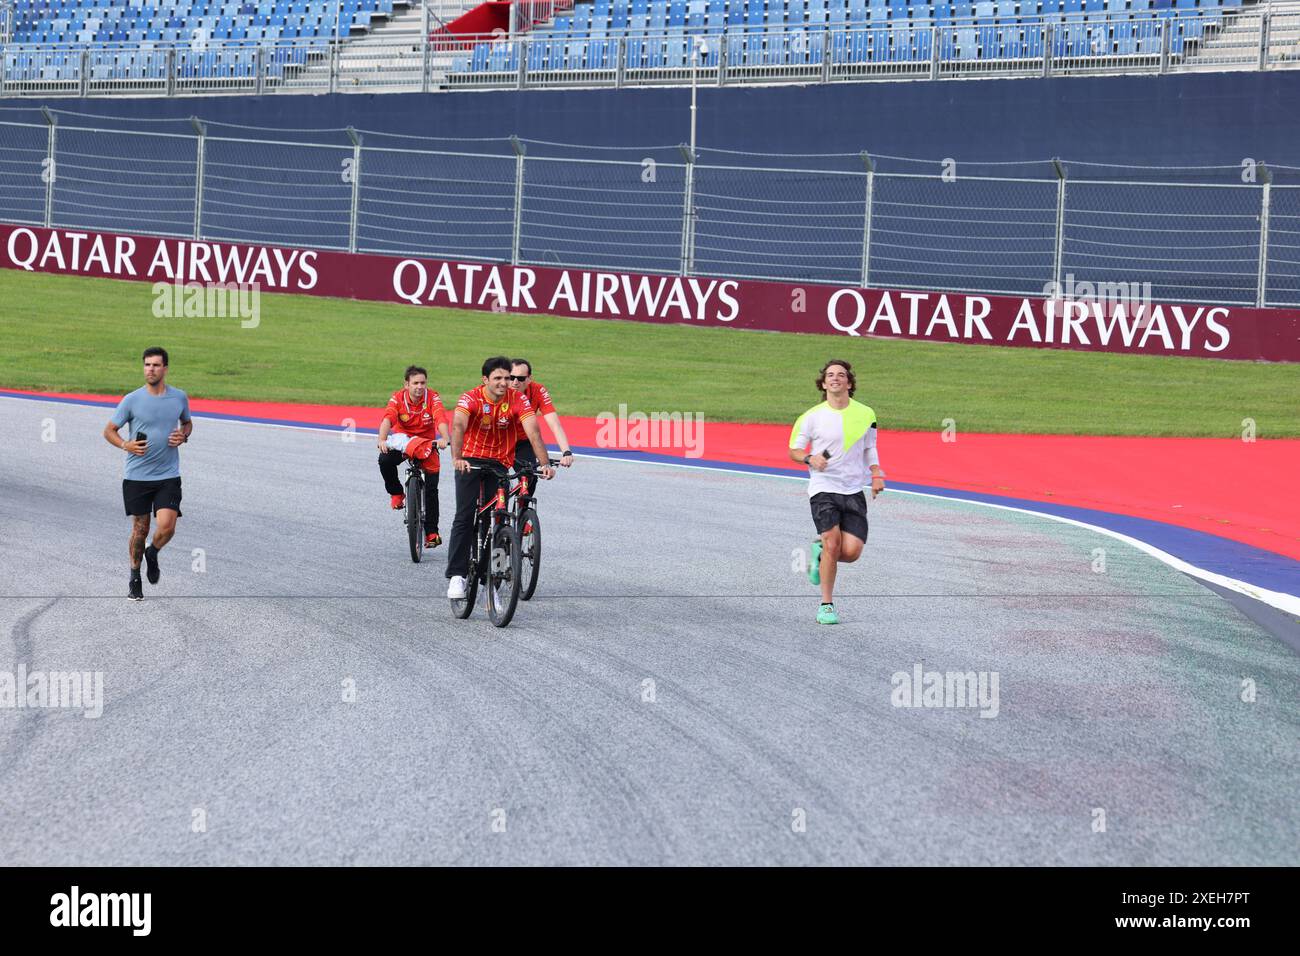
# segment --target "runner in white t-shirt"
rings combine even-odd
[[[857,385],[850,362],[832,359],[824,365],[815,382],[826,400],[803,413],[794,424],[789,443],[790,459],[807,464],[810,471],[808,491],[813,518],[820,540],[814,542],[809,571],[810,582],[821,587],[822,602],[816,620],[824,624],[839,623],[832,599],[838,562],[851,563],[859,558],[868,535],[867,502],[863,491],[869,482],[873,498],[885,489],[884,474],[879,465],[876,416],[872,408],[852,400]]]

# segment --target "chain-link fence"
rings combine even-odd
[[[944,291],[1037,295],[1054,283],[1133,288],[1165,301],[1300,306],[1300,186],[1273,181],[1300,171],[1245,161],[1241,166],[1128,170],[1129,175],[1069,161],[972,166],[861,154],[789,157],[678,148],[586,148],[508,138],[456,144],[353,130],[287,134],[187,121],[122,121],[123,129],[88,124],[74,115],[45,112],[43,122],[0,121],[0,222],[437,258]]]

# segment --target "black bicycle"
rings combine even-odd
[[[519,532],[521,543],[521,572],[522,576],[520,599],[526,601],[531,599],[535,592],[540,571],[541,555],[540,521],[536,508],[535,492],[539,465],[535,464],[514,470],[510,477],[517,482],[509,493],[511,505],[511,520]],[[561,461],[549,458],[547,464],[552,467],[558,466]]]
[[[425,538],[424,527],[424,483],[426,479],[421,461],[413,459],[406,459],[407,471],[405,478],[405,523],[407,527],[409,544],[412,562],[420,563],[424,547]]]
[[[480,584],[485,588],[488,617],[496,627],[506,627],[516,611],[521,589],[521,548],[520,535],[508,503],[511,494],[508,488],[509,476],[504,467],[470,464],[470,470],[488,472],[498,477],[499,485],[490,499],[486,499],[481,481],[472,525],[465,598],[451,599],[452,612],[457,618],[466,619],[472,614]]]

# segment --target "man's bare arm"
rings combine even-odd
[[[468,423],[468,413],[458,407],[454,413],[453,420],[451,440],[452,458],[454,462],[461,459],[465,431]]]
[[[571,451],[569,443],[557,412],[546,413],[543,417],[555,436],[561,452]],[[562,455],[561,462],[565,467],[571,466],[573,455]]]
[[[543,476],[549,478],[553,472],[549,465],[549,454],[542,437],[541,430],[535,415],[525,419],[522,423],[526,436],[529,440]]]
[[[805,463],[815,470],[822,471],[826,468],[828,461],[826,457],[816,453],[809,455],[805,448],[797,447],[793,447],[789,449],[789,457],[794,461],[800,464],[805,464],[804,458],[808,455],[809,461]]]
[[[171,447],[177,447],[181,444],[187,441],[193,429],[192,418],[191,420],[181,423],[179,427],[169,435],[168,444]]]
[[[137,439],[130,441],[124,441],[121,437],[117,426],[110,421],[104,428],[103,437],[112,445],[131,454],[141,456],[145,454],[145,443]]]

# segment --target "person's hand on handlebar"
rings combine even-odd
[[[457,472],[468,473],[471,467],[469,461],[462,457],[453,460],[453,466]]]
[[[548,464],[540,466],[539,473],[544,479],[549,480],[553,478],[555,474],[555,470]]]

